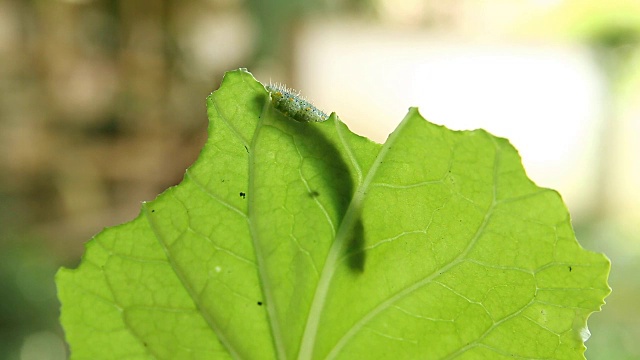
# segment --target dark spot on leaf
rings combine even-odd
[[[309,196],[312,198],[314,198],[320,195],[319,192],[315,191],[311,191],[310,193],[309,191]]]
[[[260,301],[258,301],[257,304],[258,306],[262,306],[264,304]]]
[[[151,212],[154,213],[155,211],[155,209],[152,209]]]
[[[244,147],[247,152],[248,154],[249,152],[249,151],[247,147],[248,146],[244,146]]]
[[[244,200],[246,197],[246,193],[242,192],[239,193],[240,197],[242,197]]]
[[[569,266],[569,270],[571,273],[572,269],[572,266]]]

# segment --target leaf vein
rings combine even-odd
[[[195,290],[187,280],[185,275],[174,261],[169,248],[168,248],[165,240],[160,233],[153,219],[149,214],[146,202],[143,206],[143,211],[145,216],[156,239],[163,250],[172,269],[199,311],[200,314],[208,325],[212,330],[220,342],[227,350],[232,358],[237,359],[241,359],[237,351],[232,345],[215,322],[202,303]],[[181,201],[176,198],[176,200]]]

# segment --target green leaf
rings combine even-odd
[[[208,98],[209,138],[198,160],[187,170],[184,181],[143,206],[140,216],[128,223],[104,230],[87,244],[87,250],[77,270],[61,269],[57,278],[63,325],[74,358],[243,359],[351,359],[544,358],[570,359],[583,357],[587,317],[600,308],[610,290],[606,282],[610,264],[604,256],[581,249],[575,238],[566,208],[556,191],[540,188],[527,178],[515,149],[506,141],[481,130],[457,132],[429,123],[413,108],[383,146],[351,133],[334,115],[324,123],[299,123],[273,110],[264,87],[243,69],[227,73],[220,88]]]

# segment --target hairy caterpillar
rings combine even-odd
[[[271,84],[266,86],[266,88],[270,94],[273,106],[279,111],[285,115],[290,117],[295,120],[301,122],[322,122],[328,120],[329,116],[325,113],[317,108],[305,99],[301,97],[299,93],[281,84]]]

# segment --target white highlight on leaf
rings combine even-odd
[[[585,342],[590,338],[591,334],[589,330],[587,325],[585,323],[585,326],[579,329],[579,335],[582,341]]]

